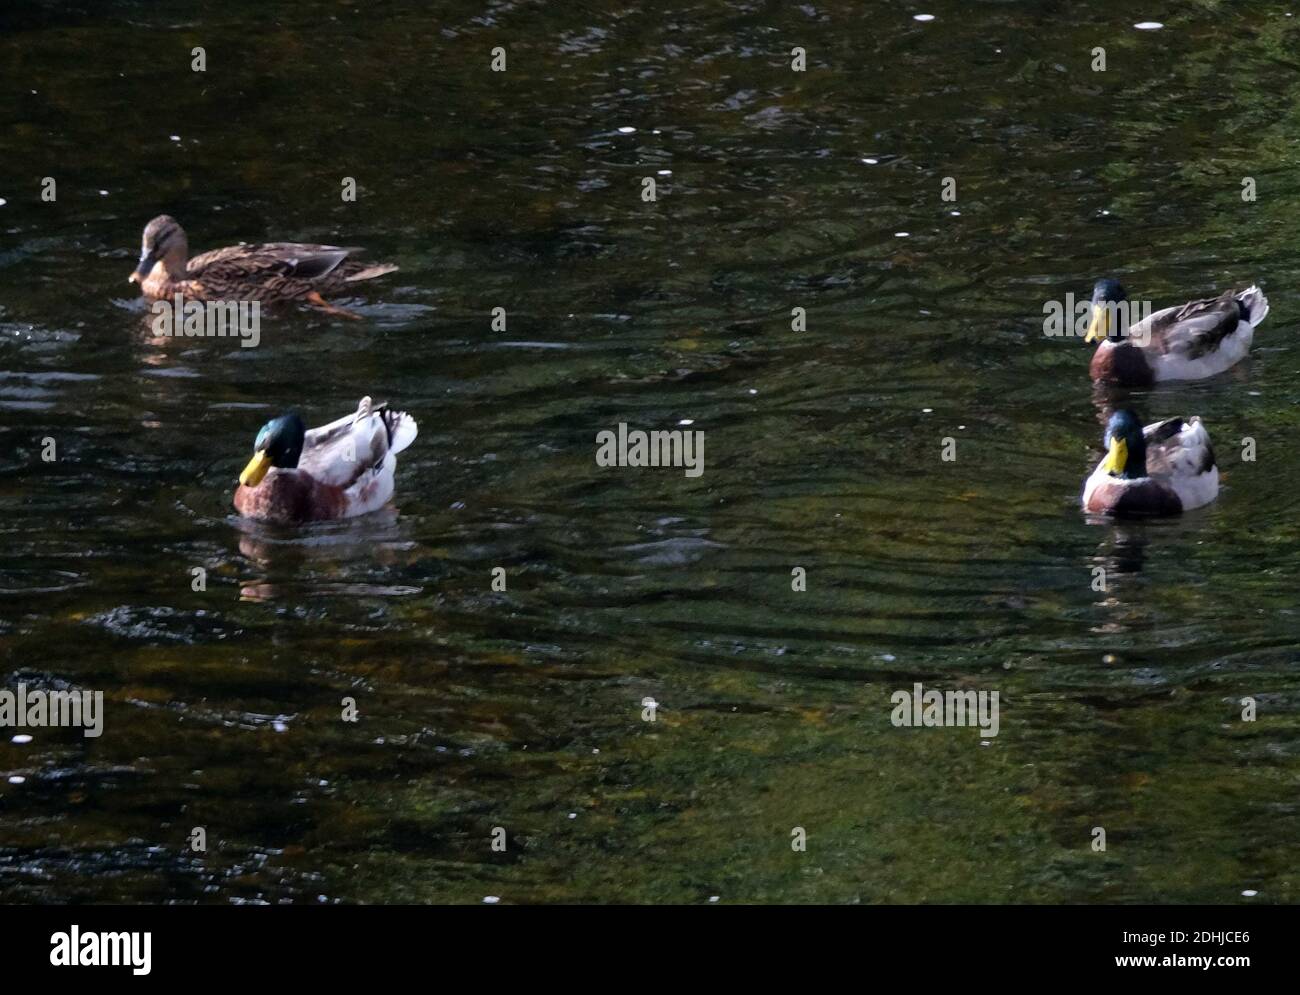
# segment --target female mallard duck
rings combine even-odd
[[[1092,380],[1142,388],[1164,380],[1193,380],[1213,376],[1231,367],[1248,355],[1254,330],[1270,311],[1267,298],[1257,286],[1155,312],[1130,326],[1121,316],[1138,316],[1121,285],[1113,279],[1103,279],[1096,282],[1091,301],[1091,316],[1085,342],[1100,342],[1089,367]]]
[[[214,250],[189,259],[187,237],[180,225],[170,216],[160,215],[144,228],[141,258],[127,281],[139,283],[148,298],[171,300],[178,292],[185,300],[220,301],[305,302],[329,313],[354,318],[359,316],[328,304],[320,294],[338,292],[351,284],[385,275],[399,269],[393,264],[367,264],[347,258],[355,249],[313,244],[283,243],[242,244]]]
[[[1199,507],[1213,501],[1218,492],[1219,475],[1209,437],[1199,417],[1186,420],[1176,417],[1144,427],[1131,410],[1120,410],[1109,419],[1103,440],[1109,452],[1086,482],[1082,498],[1083,507],[1087,512],[1123,515],[1169,515]]]
[[[354,517],[382,508],[394,494],[395,457],[417,437],[416,421],[408,414],[390,410],[385,404],[375,405],[365,396],[354,413],[308,432],[296,412],[267,421],[256,437],[253,457],[242,471],[233,504],[242,515],[279,524],[289,524]]]

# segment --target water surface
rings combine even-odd
[[[10,5],[0,17],[0,672],[6,684],[103,690],[105,734],[36,729],[30,744],[0,739],[0,899],[11,902],[542,902],[1294,902],[1300,820],[1299,453],[1299,281],[1300,25],[1286,4],[960,2],[584,4],[302,2],[277,10],[240,0],[219,6],[123,2]],[[1044,337],[1041,308],[1105,274],[1159,307],[1259,280],[1273,304],[1251,360],[1214,381],[1133,394],[1146,415],[1202,414],[1215,441],[1225,483],[1218,503],[1174,522],[1088,522],[1076,505],[1101,435],[1082,342]],[[146,220],[166,210],[187,226],[193,251],[260,238],[356,245],[403,268],[350,301],[362,323],[295,313],[264,322],[260,344],[150,341],[126,279]],[[229,497],[261,422],[291,406],[317,425],[351,410],[364,393],[395,402],[420,420],[391,513],[292,531],[240,522]],[[595,466],[595,433],[618,426],[669,429],[687,420],[707,437],[705,473]],[[1000,692],[1001,730],[893,728],[889,695],[914,684]],[[206,855],[185,845],[193,826],[208,830]],[[493,46],[508,50],[507,72],[489,71]],[[1240,721],[1242,697],[1258,699],[1258,721]],[[192,47],[206,48],[207,73],[190,71]],[[57,201],[40,201],[42,177],[57,178]],[[360,721],[340,721],[343,698],[356,699]],[[791,852],[792,828],[807,830],[808,852]]]

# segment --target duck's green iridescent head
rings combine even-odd
[[[254,455],[240,475],[240,484],[249,487],[257,487],[271,467],[290,469],[296,468],[302,451],[305,435],[305,426],[298,414],[293,412],[274,418],[265,424],[258,433],[254,446]]]
[[[1137,479],[1147,475],[1146,462],[1146,445],[1142,422],[1132,410],[1124,409],[1117,412],[1110,418],[1103,438],[1109,452],[1100,466],[1109,474],[1128,479]]]

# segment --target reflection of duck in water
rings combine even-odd
[[[430,552],[412,539],[410,525],[391,502],[384,507],[361,518],[288,527],[244,517],[232,518],[240,552],[256,568],[257,574],[240,582],[241,600],[275,600],[281,598],[326,597],[394,597],[419,594],[424,588],[404,581],[419,570],[418,564],[431,558]],[[386,577],[395,578],[393,583],[375,584],[357,582],[353,568],[355,564],[366,574],[381,566]]]
[[[1103,567],[1109,575],[1135,575],[1140,573],[1145,565],[1145,553],[1149,540],[1143,526],[1135,527],[1120,520],[1111,529],[1108,538],[1099,545],[1098,553],[1093,559],[1095,564]]]
[[[368,565],[381,564],[400,569],[423,555],[412,549],[409,536],[397,527],[402,518],[398,510],[391,502],[382,508],[365,516],[362,523],[317,524],[311,529],[291,528],[242,517],[231,519],[238,534],[238,550],[248,559],[262,568],[279,571],[300,580],[303,574],[320,570],[329,572],[345,561],[362,560]]]
[[[1100,342],[1090,364],[1092,380],[1142,388],[1165,380],[1196,380],[1216,375],[1236,364],[1248,354],[1254,330],[1270,312],[1267,298],[1257,286],[1157,311],[1125,328],[1116,315],[1129,311],[1126,290],[1114,279],[1103,279],[1096,282],[1091,300],[1091,316],[1085,342]]]
[[[1144,427],[1131,409],[1115,412],[1108,422],[1104,437],[1108,453],[1085,483],[1082,501],[1085,511],[1117,515],[1171,515],[1208,504],[1218,495],[1219,475],[1209,437],[1199,417],[1169,419]]]
[[[308,432],[295,412],[268,421],[257,435],[254,455],[241,474],[233,504],[240,513],[251,518],[283,524],[355,517],[381,508],[392,498],[397,455],[417,437],[416,421],[404,412],[391,411],[386,405],[372,405],[370,397],[364,397],[355,413]]]

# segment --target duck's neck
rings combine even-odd
[[[184,264],[182,264],[178,273],[175,268],[175,264],[165,260],[159,260],[154,266],[142,284],[142,290],[147,296],[158,299],[170,298],[177,292],[184,293],[187,276]]]
[[[1147,476],[1145,442],[1140,442],[1135,445],[1128,447],[1127,459],[1120,477],[1124,479],[1139,479]]]

